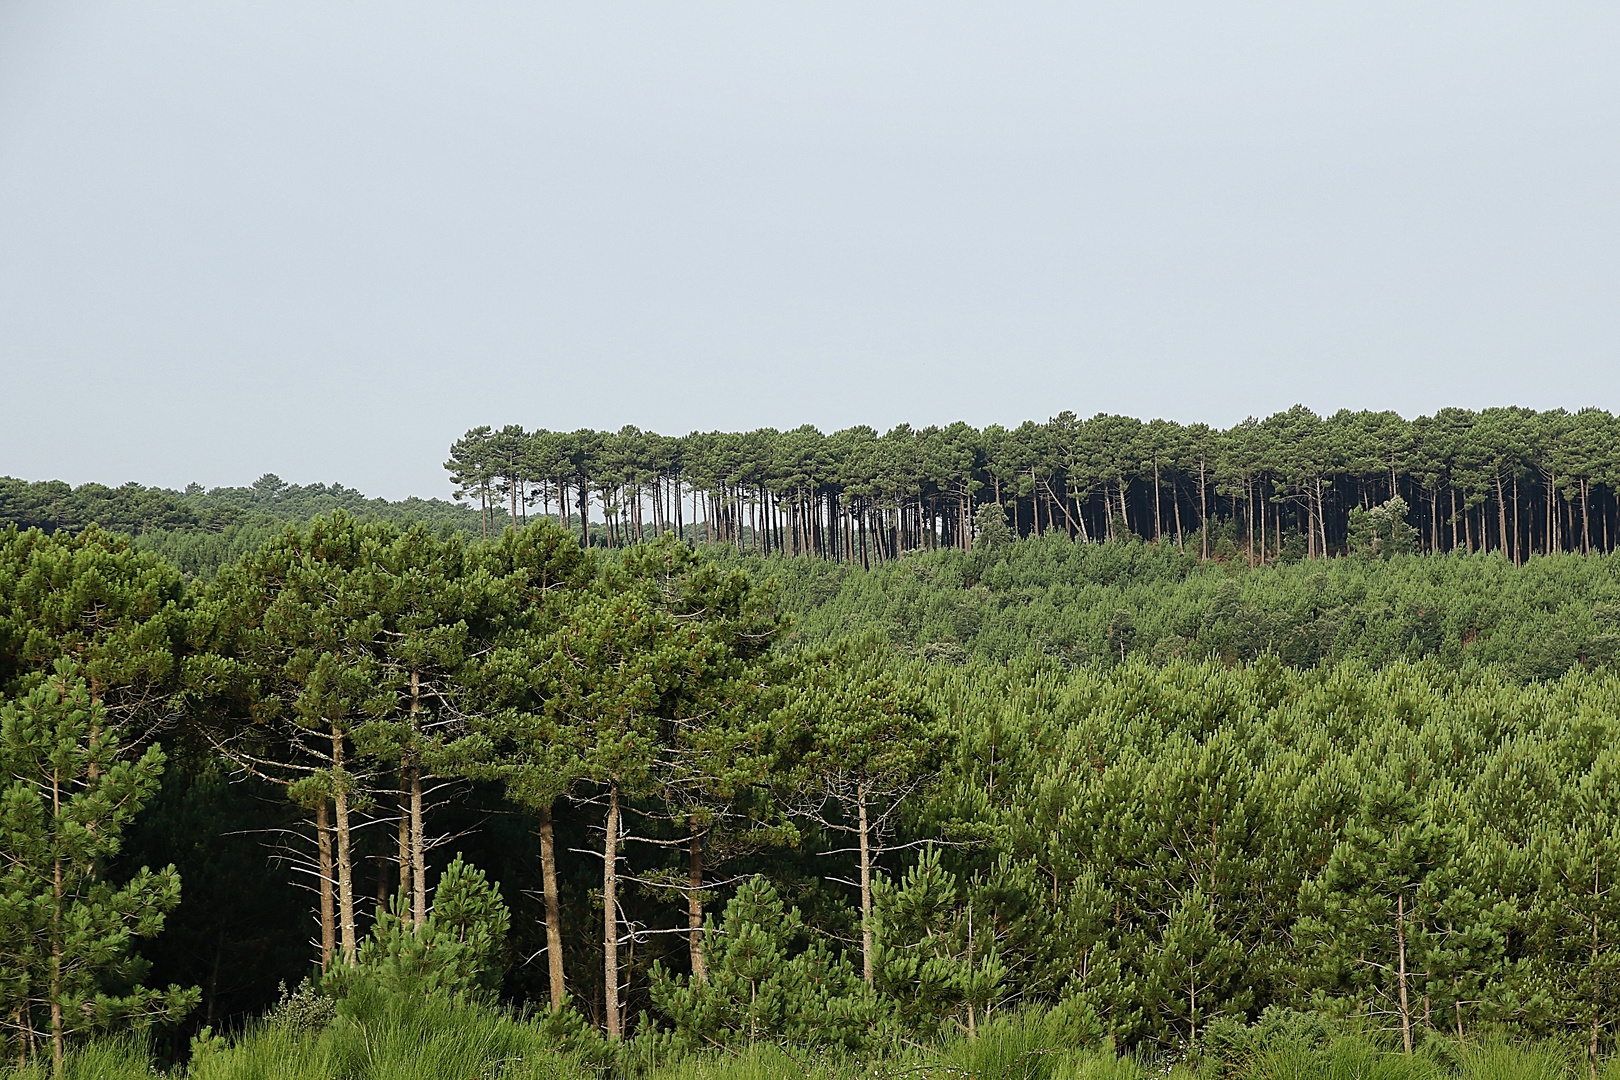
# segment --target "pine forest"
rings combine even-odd
[[[1299,408],[1227,429],[1064,413],[1041,425],[689,434],[476,428],[453,443],[446,467],[456,497],[386,502],[337,484],[172,490],[0,479],[0,1026],[14,1076],[350,1077],[973,1078],[977,1080],[1620,1077],[1620,422],[1601,410],[1314,414]]]

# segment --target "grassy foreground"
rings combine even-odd
[[[260,1022],[233,1039],[205,1038],[195,1043],[191,1064],[166,1074],[206,1080],[604,1080],[612,1078],[655,1080],[1010,1080],[1506,1080],[1577,1080],[1593,1072],[1576,1047],[1553,1042],[1514,1044],[1493,1038],[1462,1044],[1433,1039],[1409,1057],[1367,1036],[1348,1032],[1316,1039],[1292,1037],[1204,1051],[1194,1060],[1156,1061],[1119,1056],[1105,1049],[1066,1047],[1037,1013],[986,1025],[976,1038],[870,1054],[836,1054],[764,1045],[672,1058],[660,1053],[656,1040],[636,1040],[614,1055],[586,1031],[475,1006],[432,1000],[393,999],[367,1010],[367,1015],[340,1014],[319,1030],[301,1030],[299,1023]],[[140,1043],[127,1037],[89,1043],[70,1054],[65,1073],[69,1080],[131,1080],[163,1074]],[[42,1080],[50,1076],[48,1057],[25,1069],[11,1068],[4,1076]],[[1620,1080],[1620,1058],[1597,1067],[1599,1080]]]

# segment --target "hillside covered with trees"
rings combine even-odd
[[[1263,566],[1139,540],[1078,544],[1061,535],[1019,540],[987,514],[976,550],[921,553],[874,568],[661,541],[596,549],[547,519],[491,536],[336,513],[280,531],[203,581],[100,527],[0,531],[0,755],[6,775],[0,1002],[12,1056],[67,1055],[93,1033],[145,1022],[164,1061],[191,1057],[196,1075],[391,1075],[366,1054],[461,1054],[468,1075],[520,1056],[536,1077],[636,1072],[775,1048],[778,1072],[877,1067],[927,1076],[1140,1075],[1117,1051],[1215,1076],[1268,1075],[1277,1061],[1378,1060],[1389,1075],[1479,1075],[1492,1037],[1529,1040],[1513,1059],[1597,1072],[1614,1050],[1620,856],[1620,682],[1603,655],[1614,588],[1610,556],[1380,553]],[[1331,616],[1310,647],[1297,645],[1298,624]],[[1533,650],[1562,626],[1572,652]]]

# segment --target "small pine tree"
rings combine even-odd
[[[433,896],[433,908],[419,929],[413,926],[411,898],[400,894],[379,916],[370,936],[359,947],[356,966],[336,968],[322,987],[341,997],[363,986],[390,993],[490,998],[498,989],[503,972],[502,959],[510,917],[497,886],[489,883],[484,872],[464,862],[459,854],[446,869]]]
[[[769,1041],[858,1045],[872,1030],[877,1017],[876,1000],[845,958],[835,957],[821,941],[794,952],[806,929],[797,908],[787,909],[772,886],[762,877],[746,880],[726,907],[718,930],[710,919],[704,927],[707,979],[672,974],[655,960],[651,989],[653,1003],[674,1025],[674,1042],[684,1048]]]
[[[999,993],[1009,972],[999,956],[993,932],[993,910],[974,911],[970,894],[940,862],[938,850],[931,845],[924,849],[918,862],[896,883],[880,877],[874,884],[876,906],[877,988],[895,1007],[905,1030],[936,1035],[944,1024],[953,1021],[972,1034]],[[975,934],[974,915],[980,919]]]
[[[165,759],[154,745],[136,760],[122,760],[103,710],[69,661],[59,661],[50,677],[19,700],[0,707],[0,772],[8,781],[0,796],[0,850],[6,853],[0,885],[0,988],[22,1062],[48,1034],[55,1071],[60,1076],[66,1040],[75,1033],[124,1019],[179,1019],[196,1004],[200,991],[171,986],[164,992],[139,986],[146,965],[130,951],[133,937],[154,937],[180,899],[180,880],[172,865],[156,873],[144,868],[120,887],[97,870],[119,851],[122,832],[157,787]]]

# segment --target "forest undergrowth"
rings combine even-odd
[[[1462,1041],[1437,1035],[1409,1055],[1380,1035],[1342,1024],[1337,1030],[1311,1025],[1234,1027],[1211,1045],[1154,1055],[1081,1045],[1042,1009],[1026,1010],[988,1024],[971,1038],[961,1034],[929,1046],[904,1043],[856,1054],[762,1042],[721,1050],[670,1053],[645,1038],[614,1049],[561,1036],[555,1023],[472,1002],[393,998],[347,1008],[314,1030],[279,1022],[274,1015],[226,1038],[206,1032],[194,1042],[189,1064],[164,1069],[141,1039],[130,1036],[97,1039],[70,1052],[62,1075],[68,1080],[131,1080],[161,1076],[199,1080],[819,1080],[1586,1080],[1620,1080],[1620,1058],[1589,1065],[1576,1044],[1554,1040],[1515,1041],[1495,1032]],[[39,1065],[0,1071],[15,1080],[49,1080],[50,1068]]]

